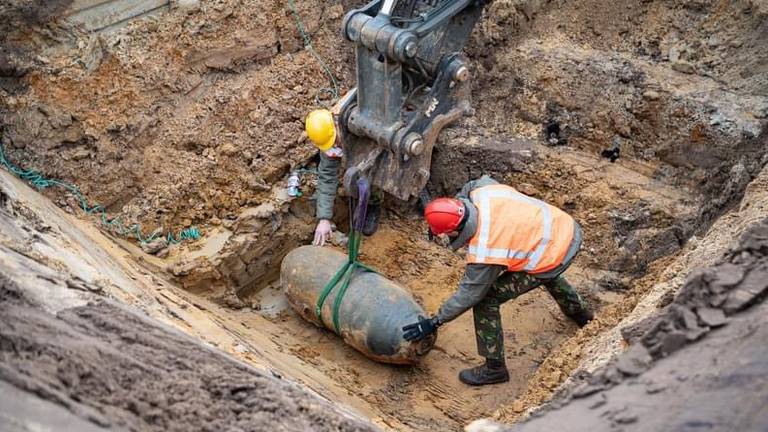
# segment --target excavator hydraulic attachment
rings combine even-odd
[[[350,11],[345,17],[342,30],[344,37],[355,44],[357,86],[341,100],[339,114],[347,171],[344,177],[345,188],[350,192],[359,176],[367,176],[372,184],[402,200],[419,195],[429,179],[432,151],[440,130],[469,112],[469,70],[461,52],[487,1],[468,0],[374,0],[362,8]]]

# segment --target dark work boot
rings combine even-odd
[[[509,374],[505,365],[504,361],[492,359],[486,359],[485,364],[476,367],[463,370],[459,373],[459,380],[464,383],[473,386],[479,386],[491,384],[501,383],[509,381]]]
[[[362,233],[367,236],[371,236],[377,231],[379,223],[381,210],[381,206],[378,204],[368,204],[367,212],[364,227],[363,225]]]
[[[579,325],[579,327],[583,327],[592,320],[594,319],[594,315],[592,311],[588,309],[584,308],[569,316],[571,319]]]

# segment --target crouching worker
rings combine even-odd
[[[343,145],[338,127],[337,116],[327,109],[319,109],[308,113],[305,122],[305,130],[309,138],[320,152],[320,162],[318,168],[318,176],[316,210],[316,217],[318,221],[315,231],[313,244],[321,246],[329,239],[332,233],[332,223],[334,203],[338,187],[339,172],[343,156]],[[374,188],[369,201],[365,223],[362,232],[369,237],[377,230],[381,211],[382,192],[378,188]]]
[[[450,246],[454,251],[468,244],[466,271],[457,291],[443,303],[436,315],[404,327],[404,339],[411,341],[417,341],[436,331],[438,327],[452,320],[472,307],[478,352],[487,359],[483,365],[461,371],[458,378],[467,385],[482,385],[506,382],[510,378],[505,364],[504,343],[500,311],[501,304],[543,285],[556,301],[563,312],[582,327],[594,317],[585,302],[561,274],[567,269],[579,251],[582,239],[581,229],[572,217],[559,209],[484,176],[465,185],[456,198],[437,198],[425,207],[425,217],[432,235],[446,234],[451,241]]]

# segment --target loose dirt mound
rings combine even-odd
[[[25,292],[37,287],[20,288],[0,274],[0,311],[4,323],[0,329],[0,381],[15,386],[10,393],[4,392],[0,399],[22,397],[25,391],[69,409],[75,415],[110,430],[173,431],[201,430],[282,431],[311,430],[333,431],[342,430],[358,431],[373,430],[371,426],[342,416],[328,405],[295,386],[263,375],[193,340],[110,302],[98,300],[86,305],[64,309],[53,315],[28,298]],[[23,413],[0,410],[4,425],[26,430],[26,426],[49,423],[56,429],[55,418],[27,416]]]

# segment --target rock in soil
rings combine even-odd
[[[168,244],[165,238],[161,237],[146,243],[142,243],[141,246],[142,250],[147,253],[153,255],[157,255],[163,250],[167,248]]]

